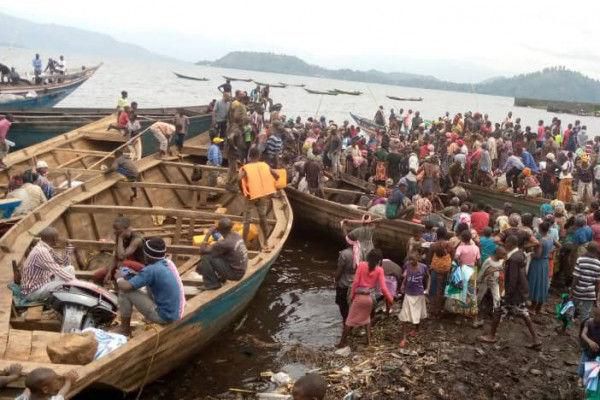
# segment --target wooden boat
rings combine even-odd
[[[177,73],[178,72],[172,72],[179,78],[197,81],[209,81],[209,79],[207,78],[201,78],[189,76]]]
[[[226,80],[228,80],[232,82],[236,81],[247,82],[251,82],[254,81],[250,78],[246,79],[241,78],[237,78],[225,76],[221,76]]]
[[[72,130],[114,113],[115,108],[54,108],[28,109],[18,108],[4,111],[5,113],[13,115],[14,121],[10,129],[8,138],[16,144],[15,149],[19,149],[36,144],[53,137],[60,133]],[[207,116],[208,106],[183,106],[181,107],[145,108],[138,109],[138,116],[143,127],[148,125],[152,120],[170,120],[178,109],[182,109],[184,114],[190,117],[190,124],[189,131],[199,132],[207,129],[203,116]]]
[[[84,182],[102,173],[100,169],[102,163],[110,163],[114,158],[112,152],[123,145],[127,139],[120,133],[115,131],[107,132],[108,124],[115,122],[115,116],[111,115],[77,129],[29,147],[8,154],[4,160],[8,168],[0,170],[0,186],[3,190],[2,198],[6,195],[9,179],[13,175],[35,167],[37,161],[45,161],[49,167],[48,177],[55,185],[58,195],[66,190],[70,181]],[[211,121],[211,116],[207,114],[197,117],[203,119],[194,124],[201,129],[189,131],[187,137],[189,141],[209,128]],[[157,152],[157,144],[151,134],[147,133],[142,136],[142,146],[143,156]],[[7,219],[0,219],[0,236],[21,219],[20,216]]]
[[[27,373],[37,367],[48,367],[61,374],[76,367],[79,377],[66,398],[72,397],[86,388],[109,387],[130,392],[158,378],[184,362],[200,350],[213,338],[238,318],[257,292],[272,264],[277,258],[292,228],[292,212],[285,194],[272,199],[268,217],[271,230],[267,240],[273,251],[261,252],[250,246],[248,269],[243,279],[237,282],[229,281],[222,288],[212,291],[199,291],[200,280],[191,273],[199,260],[198,249],[192,245],[192,236],[225,215],[236,221],[242,221],[244,202],[239,196],[228,193],[223,189],[205,186],[206,182],[195,185],[190,180],[193,164],[146,158],[137,163],[142,175],[142,181],[137,183],[127,182],[116,173],[101,176],[67,192],[60,199],[52,200],[12,228],[0,241],[0,302],[3,306],[0,323],[4,333],[0,338],[0,369],[18,361]],[[168,325],[144,328],[141,320],[134,315],[134,320],[138,326],[129,342],[106,356],[82,366],[49,363],[45,344],[59,336],[59,320],[36,320],[11,310],[12,294],[5,286],[13,281],[12,266],[13,261],[21,264],[34,241],[34,236],[49,225],[58,229],[61,235],[70,239],[77,249],[76,266],[79,279],[89,278],[86,261],[100,250],[114,248],[114,242],[102,240],[112,235],[112,222],[117,215],[131,216],[133,229],[149,236],[162,236],[168,244],[167,253],[171,255],[183,279],[187,301],[183,319]],[[10,398],[22,390],[23,380],[10,387],[0,390],[0,398]],[[130,190],[134,185],[142,191],[133,204],[129,202]],[[205,195],[209,192],[221,193],[216,202],[208,202]],[[164,217],[164,221],[159,226],[155,222]]]
[[[522,213],[530,213],[535,216],[539,215],[541,205],[549,202],[550,200],[542,198],[538,198],[528,197],[511,193],[499,191],[494,189],[477,185],[465,183],[460,184],[468,191],[469,191],[474,202],[486,204],[498,209],[502,209],[505,203],[511,203],[514,209]]]
[[[0,86],[0,111],[17,108],[30,108],[51,107],[65,98],[90,78],[92,77],[102,64],[72,74],[64,75],[54,75],[49,78],[56,80],[55,82],[44,84],[36,84],[30,83],[14,85],[4,85]]]
[[[393,100],[402,101],[422,101],[423,99],[422,97],[414,98],[405,98],[393,96],[388,96],[390,95],[386,96],[386,97]]]
[[[253,80],[254,83],[261,86],[268,86],[272,88],[286,88],[287,85],[279,83],[280,84],[273,84],[260,82]]]
[[[365,193],[367,183],[359,179],[343,173],[342,178],[345,188],[336,188],[332,187],[324,188],[325,198],[321,198],[298,190],[290,185],[285,189],[294,212],[296,223],[303,227],[312,231],[323,232],[336,238],[341,243],[345,243],[340,223],[344,219],[360,219],[368,212],[355,206]],[[394,220],[384,219],[377,226],[374,236],[375,246],[381,248],[386,255],[395,256],[401,259],[405,256],[405,252],[409,238],[424,227],[420,224],[398,219]]]
[[[355,96],[361,95],[363,93],[360,91],[345,91],[337,89],[334,89],[333,92],[340,94],[350,95]]]
[[[362,129],[368,132],[373,132],[377,130],[384,130],[386,126],[383,126],[376,124],[373,120],[355,115],[357,114],[349,113],[352,118],[356,123]]]
[[[330,95],[338,95],[338,93],[331,91],[320,91],[304,88],[305,91],[311,94]]]
[[[281,85],[292,87],[297,87],[304,88],[305,86],[305,84],[290,84],[279,82],[280,86]]]

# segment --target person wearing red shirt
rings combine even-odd
[[[0,119],[0,169],[7,168],[3,161],[9,151],[9,147],[6,141],[6,138],[13,121],[13,117],[10,113],[3,117],[5,118]]]
[[[119,112],[118,120],[117,124],[110,124],[108,128],[106,129],[109,131],[112,129],[122,131],[127,128],[127,124],[128,124],[130,120],[129,118],[130,108],[129,106],[125,106],[123,111]]]
[[[482,204],[476,204],[474,210],[471,216],[471,227],[479,234],[477,235],[482,235],[485,228],[489,226],[490,216],[484,209],[486,207]]]

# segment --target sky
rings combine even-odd
[[[61,0],[55,2],[35,0],[0,0],[0,11],[34,21],[62,24],[109,34],[122,41],[138,44],[158,53],[186,61],[213,60],[235,50],[268,51],[299,56],[309,62],[332,68],[375,69],[425,74],[456,81],[476,81],[496,76],[535,71],[548,66],[563,65],[600,80],[600,25],[596,22],[600,11],[600,1],[583,1],[493,0],[477,1],[463,0],[443,1],[421,0],[415,2],[391,0],[345,1],[306,0],[298,1],[275,0],[182,1],[158,2],[131,0],[105,0],[101,1]]]

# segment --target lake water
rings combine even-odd
[[[489,114],[491,121],[501,121],[509,110],[513,111],[515,117],[522,117],[523,126],[530,125],[535,128],[539,119],[549,122],[555,115],[562,119],[564,125],[579,118],[588,128],[588,133],[595,136],[600,133],[600,118],[551,113],[541,110],[513,106],[513,98],[506,97],[413,88],[289,75],[198,66],[189,63],[162,61],[155,62],[119,59],[101,59],[88,56],[75,56],[66,54],[69,69],[82,65],[94,65],[100,62],[105,63],[94,77],[58,105],[66,107],[114,107],[121,90],[127,90],[131,99],[137,101],[141,107],[152,107],[206,104],[212,99],[221,97],[216,87],[224,82],[222,75],[244,78],[253,78],[260,82],[275,83],[306,84],[307,88],[324,91],[334,89],[363,91],[362,96],[325,96],[308,94],[303,88],[291,87],[281,89],[272,87],[271,94],[273,101],[284,104],[283,113],[290,117],[300,116],[304,118],[324,115],[340,123],[346,119],[350,119],[349,112],[372,118],[378,106],[383,104],[388,114],[390,108],[420,110],[424,119],[434,119],[448,111],[452,114],[471,110]],[[29,71],[34,51],[0,47],[0,62],[17,67],[19,71]],[[192,76],[210,78],[207,82],[188,81],[175,77],[173,71]],[[401,97],[423,97],[423,102],[401,102],[387,99],[386,95]],[[250,91],[256,85],[252,83],[234,82],[232,88]],[[42,54],[42,59],[47,59],[48,54]]]

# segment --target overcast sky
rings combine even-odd
[[[157,52],[188,61],[217,58],[233,50],[270,51],[296,55],[310,62],[329,67],[376,68],[383,70],[432,74],[445,79],[462,80],[476,80],[497,75],[527,72],[554,65],[563,65],[600,79],[600,0],[581,1],[494,0],[476,1],[370,1],[284,0],[170,1],[166,2],[113,0],[94,1],[76,0],[45,1],[36,0],[0,1],[0,10],[35,22],[52,22],[107,33],[120,40],[135,43]]]

